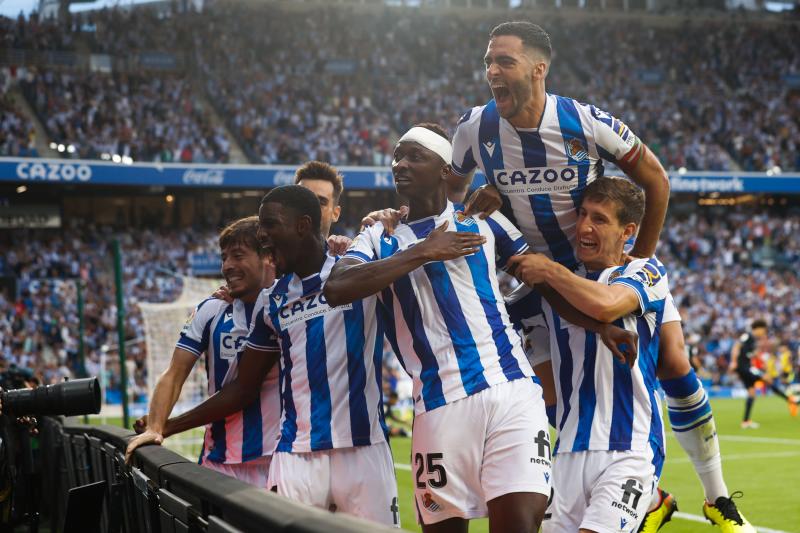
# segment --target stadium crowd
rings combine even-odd
[[[789,352],[793,374],[800,372],[800,302],[790,296],[800,293],[800,276],[787,266],[800,263],[800,246],[795,237],[800,231],[800,216],[772,216],[765,211],[745,209],[687,217],[671,216],[665,225],[658,254],[671,271],[671,289],[681,311],[688,344],[699,373],[717,385],[734,385],[735,379],[727,373],[732,345],[756,316],[769,321],[774,337],[773,354]],[[119,375],[116,353],[116,314],[110,239],[116,235],[107,229],[87,228],[33,233],[15,229],[10,239],[0,245],[0,274],[15,277],[21,290],[18,298],[6,291],[0,294],[0,355],[5,366],[12,364],[35,368],[43,382],[54,382],[77,371],[78,331],[75,283],[68,279],[85,279],[85,348],[87,369],[93,374],[105,373],[110,389],[118,387]],[[126,317],[127,352],[130,363],[130,383],[139,398],[146,394],[144,326],[137,302],[171,302],[180,295],[181,281],[177,274],[188,274],[187,251],[216,251],[213,231],[140,230],[119,235],[125,259],[124,266],[125,291],[129,308]],[[107,368],[100,367],[103,350],[108,353]]]
[[[108,228],[83,227],[59,231],[12,230],[0,245],[0,276],[14,277],[19,298],[9,290],[0,290],[0,360],[3,368],[13,365],[34,369],[39,380],[44,383],[53,383],[80,374],[76,281],[84,279],[84,344],[86,369],[90,375],[104,376],[109,389],[119,389],[117,318],[111,240],[119,237],[123,256],[124,293],[126,297],[125,333],[129,381],[134,397],[144,398],[147,393],[144,325],[138,302],[171,302],[180,295],[182,284],[180,275],[189,273],[187,252],[215,250],[214,233],[188,230],[162,232],[149,230],[114,234]],[[103,365],[103,353],[107,354],[107,365]]]
[[[202,88],[252,162],[293,163],[318,158],[340,165],[386,165],[396,133],[421,120],[436,121],[454,127],[460,113],[488,99],[481,58],[489,28],[508,14],[495,12],[435,17],[417,9],[356,10],[351,6],[325,7],[312,18],[305,11],[269,6],[205,4],[204,11],[161,16],[147,9],[99,11],[73,17],[72,22],[49,39],[37,39],[42,23],[34,19],[2,22],[13,30],[6,39],[13,47],[68,47],[79,38],[95,52],[123,56],[151,50],[183,56],[199,80],[193,88],[168,76],[128,77],[44,71],[35,75],[35,86],[28,94],[56,143],[74,144],[82,156],[95,157],[112,148],[134,154],[134,159],[163,160],[166,147],[174,160],[224,161],[227,155],[225,136],[208,125],[208,117],[193,90]],[[666,24],[628,24],[613,17],[593,20],[578,16],[536,16],[551,33],[556,54],[548,80],[549,91],[591,101],[625,121],[653,149],[667,167],[712,170],[787,170],[800,168],[800,89],[800,29],[775,22],[745,24],[738,18]],[[115,103],[131,107],[117,111],[117,121],[107,118]],[[605,43],[614,41],[616,49],[610,54]],[[569,38],[577,33],[587,37],[579,40]],[[66,115],[62,106],[72,104]]]

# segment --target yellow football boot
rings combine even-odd
[[[677,503],[673,495],[659,488],[657,488],[660,500],[658,507],[647,513],[638,530],[639,533],[655,533],[665,524],[670,521],[673,514],[678,508]]]
[[[703,508],[703,514],[711,523],[719,527],[722,532],[727,533],[756,533],[756,530],[738,510],[733,500],[734,497],[741,497],[743,494],[740,490],[731,494],[729,498],[721,497],[717,498],[714,504],[704,503]]]

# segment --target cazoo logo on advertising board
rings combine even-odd
[[[31,163],[25,162],[17,165],[16,172],[18,178],[24,180],[37,180],[48,181],[71,182],[76,180],[80,182],[87,182],[91,180],[92,176],[92,171],[91,167],[85,164],[55,163]]]

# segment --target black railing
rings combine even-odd
[[[134,433],[117,427],[76,425],[45,417],[40,423],[40,449],[42,484],[40,510],[50,521],[52,531],[93,529],[110,533],[247,532],[364,532],[397,531],[340,514],[333,514],[303,505],[200,466],[165,448],[158,446],[144,446],[135,452],[132,466],[125,465],[124,450]]]

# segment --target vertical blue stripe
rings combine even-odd
[[[494,174],[496,170],[504,168],[502,146],[500,136],[500,117],[497,111],[495,101],[491,100],[483,109],[479,125],[479,155],[483,163],[483,169],[489,184],[496,185]],[[515,227],[519,227],[509,200],[507,196],[501,194],[502,204],[501,213],[508,218]],[[486,147],[486,143],[492,143],[493,148],[491,154]]]
[[[363,300],[356,300],[352,305],[352,309],[343,311],[345,328],[349,386],[349,408],[351,432],[354,446],[370,444],[370,424],[368,410],[366,403],[365,391],[367,383],[365,360],[370,355],[365,352],[365,338]]]
[[[467,394],[471,395],[489,387],[483,374],[484,369],[480,359],[476,344],[463,312],[454,286],[443,262],[428,263],[423,267],[429,279],[435,298],[451,339],[460,371],[462,384]]]
[[[422,398],[426,411],[434,409],[446,403],[443,392],[441,380],[438,374],[439,366],[426,335],[423,323],[421,311],[409,276],[405,275],[395,281],[393,285],[406,324],[412,335],[412,342],[414,351],[420,361],[421,366],[420,379],[422,386]],[[393,237],[383,237],[381,241],[381,258],[391,257],[398,249],[397,239]],[[397,343],[395,332],[391,331],[390,339],[394,338],[394,347]],[[415,403],[420,398],[414,398]],[[431,228],[434,221],[430,221]],[[385,303],[391,302],[384,299]]]
[[[500,365],[507,379],[513,380],[524,376],[513,353],[513,347],[506,332],[506,325],[498,308],[501,303],[497,301],[490,281],[493,271],[490,275],[489,266],[484,253],[479,252],[465,257],[470,271],[474,287],[477,294],[491,330],[492,337],[498,353]],[[456,221],[456,227],[457,231],[480,233],[477,223],[467,226]],[[489,219],[485,219],[489,222],[495,223]],[[507,234],[501,233],[508,238]]]
[[[572,139],[577,139],[588,152],[589,149],[585,134],[580,120],[580,116],[574,100],[560,96],[556,96],[556,105],[557,113],[563,140],[565,144],[565,151],[570,165],[576,165],[578,168],[578,187],[570,191],[573,202],[576,209],[581,205],[583,191],[587,185],[588,174],[590,169],[591,161],[588,155],[583,160],[577,160],[572,157],[566,149],[566,144]]]
[[[572,392],[572,375],[574,362],[569,342],[569,334],[567,329],[562,328],[559,316],[555,311],[551,309],[551,315],[553,319],[553,329],[550,331],[555,331],[560,356],[559,383],[563,407],[563,411],[561,419],[558,423],[559,434],[563,428],[571,410],[570,399]],[[560,437],[554,449],[554,453],[558,451],[560,441]]]
[[[659,476],[660,470],[663,465],[664,450],[663,435],[663,423],[657,406],[655,394],[657,357],[661,323],[663,316],[663,303],[656,311],[656,325],[652,334],[649,325],[644,317],[637,317],[637,331],[639,335],[639,355],[637,359],[637,363],[643,376],[645,386],[648,392],[651,410],[649,440],[654,456],[653,463]]]
[[[562,230],[553,209],[549,194],[531,194],[529,200],[537,227],[544,238],[554,260],[573,271],[577,266],[577,261],[572,245]],[[523,159],[526,167],[547,167],[547,160],[545,147],[538,131],[517,132],[520,138],[523,152]]]
[[[373,370],[378,393],[377,398],[377,412],[379,416],[379,421],[383,431],[386,441],[389,442],[389,429],[386,423],[384,410],[383,397],[382,376],[384,329],[383,325],[385,321],[383,312],[379,308],[382,304],[376,300],[376,311],[372,317],[375,321],[375,325],[376,333],[372,356],[373,358]],[[365,353],[365,358],[369,355]]]
[[[293,398],[292,387],[292,374],[293,364],[291,356],[291,348],[292,344],[288,332],[282,330],[281,337],[282,364],[280,370],[281,403],[282,419],[280,440],[275,451],[291,452],[295,440],[297,435],[297,413]]]
[[[395,327],[395,323],[393,295],[391,288],[386,288],[381,291],[378,309],[376,310],[376,314],[380,316],[379,326],[383,331],[391,346],[401,366],[406,370],[406,366],[397,340],[397,336]]]
[[[306,362],[310,393],[310,417],[311,429],[310,433],[311,451],[329,449],[332,445],[331,428],[332,408],[327,369],[327,353],[325,343],[324,317],[317,317],[305,321],[306,337]]]
[[[243,439],[242,460],[246,461],[263,456],[263,421],[261,409],[261,397],[259,391],[259,395],[251,405],[244,407],[242,415]],[[249,330],[254,313],[255,303],[244,303],[245,319]],[[242,351],[237,354],[237,361],[241,360]]]
[[[589,449],[589,443],[591,435],[591,429],[596,406],[595,375],[596,336],[593,332],[585,331],[585,342],[583,366],[583,378],[579,390],[579,416],[576,437],[573,446],[573,451],[583,451]]]
[[[214,380],[215,390],[218,391],[222,388],[224,379],[229,369],[229,362],[221,357],[220,351],[223,333],[229,333],[233,327],[234,323],[232,318],[226,322],[225,315],[233,312],[233,306],[229,304],[216,317],[217,321],[210,338],[209,350],[213,352],[214,376]],[[213,446],[208,456],[208,460],[215,462],[224,462],[226,454],[226,439],[225,420],[223,419],[212,422],[211,429]]]
[[[630,450],[631,446],[634,416],[633,411],[633,390],[631,369],[625,364],[612,357],[613,373],[613,404],[612,417],[609,441],[609,450]],[[623,319],[614,322],[619,328],[624,328]]]

